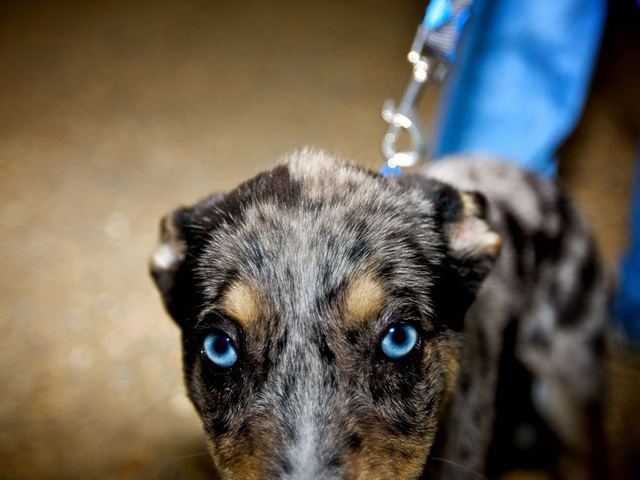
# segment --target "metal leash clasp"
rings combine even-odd
[[[426,134],[418,110],[418,105],[427,84],[443,82],[451,63],[455,57],[455,49],[460,31],[467,19],[472,0],[432,0],[429,4],[425,17],[417,31],[407,58],[413,66],[412,78],[398,107],[392,100],[387,98],[382,107],[382,118],[390,125],[381,144],[381,149],[386,161],[381,171],[383,176],[399,175],[401,167],[413,166],[428,155],[429,151]],[[410,138],[410,148],[405,150],[399,149],[399,140],[403,131],[407,132]]]
[[[428,153],[427,136],[418,111],[418,104],[426,85],[433,62],[425,57],[419,56],[413,64],[413,72],[411,80],[398,107],[392,99],[387,99],[384,103],[382,109],[382,118],[390,125],[384,137],[381,146],[382,152],[386,159],[388,168],[394,171],[399,167],[406,167],[414,165]],[[407,150],[400,150],[398,144],[400,136],[403,131],[408,132],[411,140],[411,147]],[[409,55],[410,62],[413,51]]]

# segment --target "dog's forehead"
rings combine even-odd
[[[234,206],[239,215],[231,222],[226,222],[211,231],[206,245],[198,259],[198,271],[206,302],[220,304],[238,320],[249,322],[267,308],[277,308],[298,317],[318,310],[340,298],[346,316],[353,322],[370,317],[380,311],[387,296],[394,287],[387,278],[391,268],[414,276],[437,260],[438,239],[430,217],[428,200],[410,192],[402,192],[392,184],[362,169],[336,162],[329,158],[294,158],[277,169],[277,175],[269,175],[239,188],[242,194],[231,192],[241,204]],[[422,274],[419,289],[429,288],[429,277]],[[415,249],[419,243],[423,263],[417,266]],[[403,279],[411,285],[411,278]]]

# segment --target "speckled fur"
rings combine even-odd
[[[509,467],[517,467],[518,460],[537,467],[554,466],[563,478],[601,478],[605,453],[601,445],[600,402],[603,392],[603,357],[607,286],[594,240],[584,219],[555,182],[540,179],[509,164],[490,159],[452,158],[433,164],[423,170],[423,175],[445,182],[459,189],[482,192],[488,203],[487,222],[503,237],[503,248],[495,267],[484,283],[465,319],[465,338],[458,386],[442,429],[441,455],[476,471],[495,475]],[[533,435],[529,448],[518,448],[518,429],[525,428]],[[454,466],[444,465],[443,479],[469,478]]]
[[[587,227],[555,186],[497,162],[447,161],[418,174],[391,181],[317,151],[305,150],[225,195],[215,195],[191,207],[179,209],[163,221],[161,254],[152,261],[152,272],[167,307],[183,331],[185,378],[189,394],[202,420],[218,470],[225,479],[412,479],[422,477],[467,478],[471,470],[482,474],[492,467],[491,453],[500,446],[495,434],[502,416],[498,410],[506,329],[515,323],[514,359],[531,373],[537,410],[544,419],[567,419],[554,434],[562,445],[582,454],[590,450],[579,435],[601,386],[600,365],[594,347],[601,339],[604,301],[601,275]],[[348,321],[345,297],[351,284],[364,276],[382,284],[385,304],[374,318]],[[419,344],[406,358],[391,362],[379,349],[380,338],[391,323],[411,323],[419,330]],[[226,371],[215,367],[201,354],[203,338],[214,329],[230,335],[239,353],[239,362]],[[251,317],[238,323],[224,311],[224,294],[232,285],[251,292]],[[504,249],[489,277],[497,252],[494,230],[502,236]]]

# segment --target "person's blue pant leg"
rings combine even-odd
[[[556,151],[576,125],[585,102],[605,23],[607,0],[475,0],[472,17],[468,24],[453,71],[443,94],[434,142],[434,154],[436,158],[453,153],[483,153],[513,161],[544,175],[554,175],[556,170]],[[615,306],[616,317],[626,333],[635,340],[640,340],[640,161],[639,157],[633,205],[633,214],[629,250],[621,265],[619,294]]]
[[[436,157],[446,154],[464,152],[487,153],[517,162],[526,168],[551,176],[556,172],[555,151],[574,128],[581,113],[596,60],[606,16],[607,0],[475,0],[460,51],[443,97],[434,152]]]
[[[639,149],[636,165],[636,174],[633,197],[632,210],[628,251],[621,264],[619,279],[620,283],[618,295],[615,307],[615,314],[616,320],[623,331],[629,338],[640,344],[640,151]]]

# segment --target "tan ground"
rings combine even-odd
[[[386,128],[378,114],[383,99],[399,96],[409,75],[404,56],[423,8],[423,2],[310,2],[104,1],[0,3],[0,456],[0,477],[7,479],[54,478],[207,478],[208,462],[196,417],[185,398],[180,375],[178,329],[167,319],[147,274],[146,261],[155,244],[158,218],[179,204],[192,202],[215,190],[227,189],[271,164],[284,153],[309,143],[336,151],[377,169],[381,161],[377,146]],[[615,19],[615,34],[609,36],[603,63],[585,121],[563,153],[565,177],[594,222],[609,265],[613,265],[625,242],[627,202],[639,122],[637,35],[629,18]],[[621,458],[638,445],[638,424],[627,412],[638,412],[638,370],[632,358],[613,363],[617,409],[609,425],[618,432],[615,450]],[[423,104],[425,116],[434,109],[432,94]]]

